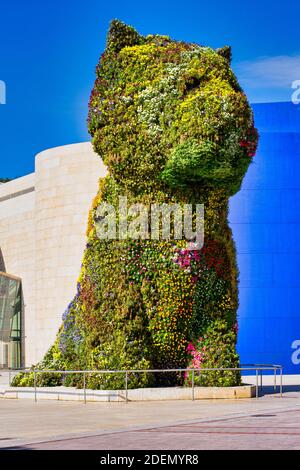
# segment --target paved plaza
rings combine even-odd
[[[172,449],[176,450],[201,449],[300,449],[300,386],[286,386],[284,390],[283,396],[266,394],[258,399],[228,400],[167,401],[161,402],[99,403],[66,402],[42,400],[37,403],[27,399],[21,400],[0,399],[1,426],[0,431],[0,448],[5,449],[74,449],[117,450],[122,449],[163,450]],[[266,387],[265,392],[271,391]]]

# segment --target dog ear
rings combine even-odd
[[[218,49],[215,51],[227,61],[229,65],[231,64],[232,56],[231,47],[229,46],[225,46],[223,47]]]
[[[143,36],[138,33],[133,27],[127,25],[120,20],[114,19],[110,24],[110,26],[107,38],[107,51],[117,53],[126,46],[132,46],[140,44],[143,42]]]

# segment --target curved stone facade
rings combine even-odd
[[[28,366],[40,360],[54,340],[61,321],[62,314],[76,290],[76,280],[80,270],[81,259],[85,245],[85,234],[88,211],[97,189],[99,177],[104,176],[106,171],[102,162],[94,153],[90,143],[80,143],[47,150],[37,154],[35,161],[35,173],[12,181],[0,186],[0,246],[3,261],[2,265],[6,272],[22,278],[24,301],[25,335],[25,365]]]

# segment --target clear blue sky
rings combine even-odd
[[[169,35],[173,38],[218,47],[228,44],[233,48],[233,66],[252,102],[263,101],[289,101],[291,93],[291,82],[300,78],[300,2],[260,0],[244,1],[239,0],[215,1],[202,0],[178,1],[153,0],[149,2],[133,0],[114,0],[110,1],[92,0],[0,0],[0,79],[7,84],[7,103],[0,106],[0,150],[1,164],[0,177],[23,175],[34,171],[34,154],[50,147],[88,140],[86,128],[87,105],[94,78],[95,66],[104,47],[106,34],[110,20],[116,18],[134,26],[141,34],[160,33]]]

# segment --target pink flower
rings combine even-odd
[[[189,343],[187,347],[187,351],[190,352],[194,352],[195,350],[195,348],[193,344],[191,343]]]

